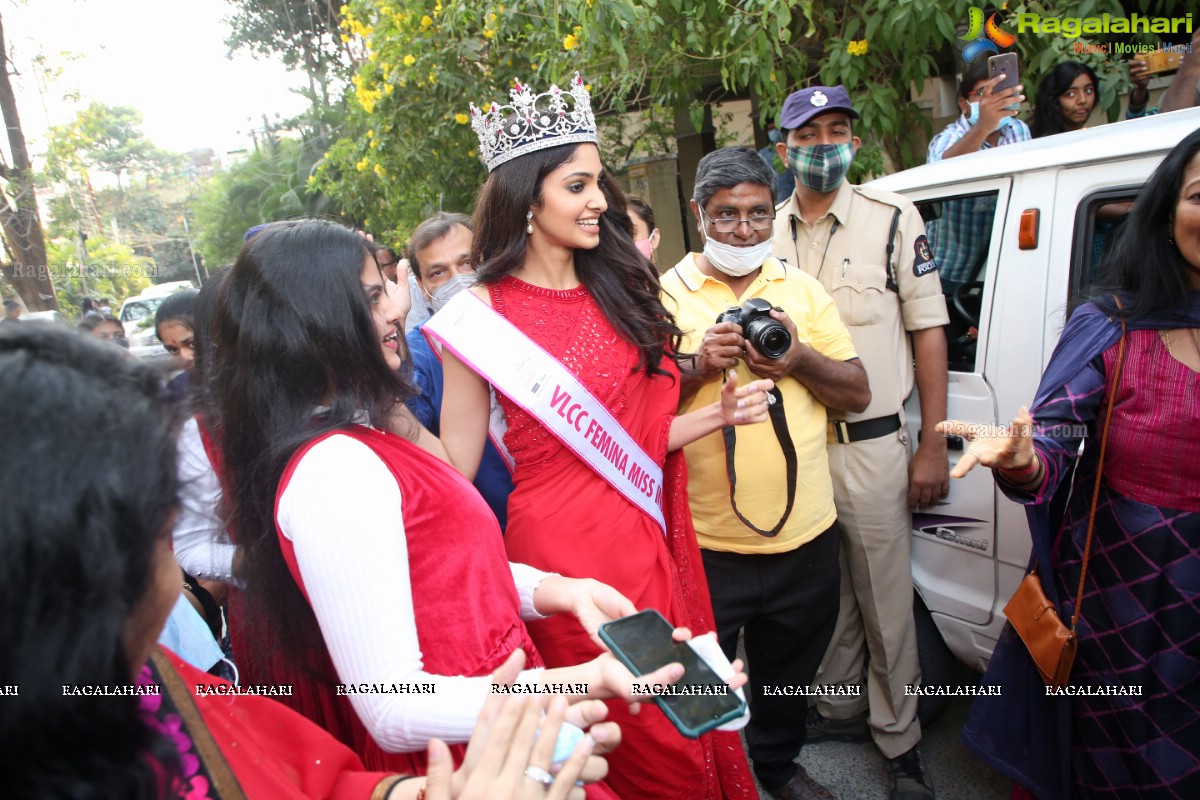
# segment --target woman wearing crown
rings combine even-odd
[[[639,609],[656,608],[674,624],[700,632],[713,630],[711,605],[688,509],[682,445],[725,426],[764,421],[771,381],[762,380],[740,387],[731,379],[717,404],[676,417],[680,392],[676,348],[681,332],[659,300],[659,279],[633,244],[624,195],[602,168],[589,95],[577,73],[566,92],[554,87],[539,96],[517,84],[511,106],[470,109],[489,175],[476,203],[474,253],[481,285],[459,295],[424,329],[442,343],[446,386],[441,418],[458,422],[443,429],[443,442],[453,464],[470,479],[475,473],[488,430],[509,452],[515,475],[505,542],[510,559],[566,576],[598,579],[628,596]],[[656,706],[644,706],[637,717],[613,705],[610,718],[621,724],[624,744],[611,755],[608,785],[624,798],[757,798],[737,734],[715,731],[692,741],[680,735]],[[530,623],[530,633],[548,665],[576,663],[596,656],[597,646],[579,624],[548,619]],[[496,390],[503,416],[489,414],[489,382]]]

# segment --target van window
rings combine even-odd
[[[998,191],[992,191],[917,202],[917,206],[923,218],[941,278],[950,317],[947,333],[949,368],[955,371],[974,371],[984,283],[995,221]]]
[[[146,317],[151,312],[147,305],[140,303],[131,303],[126,305],[122,312],[121,322],[134,322],[139,321]]]
[[[1141,187],[1121,187],[1092,193],[1083,199],[1077,207],[1072,248],[1072,264],[1070,288],[1071,305],[1089,295],[1093,286],[1103,273],[1105,260],[1122,228]]]

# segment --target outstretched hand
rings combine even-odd
[[[731,371],[722,389],[720,401],[723,426],[760,423],[767,419],[769,406],[773,400],[767,393],[774,388],[774,382],[769,379],[760,379],[752,381],[744,387],[739,386],[739,379],[736,371]]]
[[[961,478],[971,471],[977,464],[994,469],[1019,471],[1030,467],[1036,455],[1033,445],[1033,419],[1027,407],[1022,406],[1010,425],[989,425],[968,423],[956,420],[947,420],[936,424],[935,429],[942,434],[960,436],[967,442],[966,450],[950,473],[951,478]]]
[[[445,744],[435,738],[429,743],[428,773],[424,797],[428,800],[489,800],[495,798],[541,800],[545,798],[582,800],[584,792],[575,781],[594,782],[607,775],[607,762],[592,753],[597,743],[591,734],[584,738],[548,787],[528,775],[528,771],[549,775],[556,770],[551,762],[561,724],[569,714],[565,698],[534,698],[519,694],[491,694],[485,703],[468,746],[462,767],[454,772],[452,758]],[[515,681],[525,663],[524,653],[518,649],[491,675],[494,683],[508,685]],[[609,738],[619,742],[619,731],[607,731]],[[604,726],[615,728],[610,722]]]

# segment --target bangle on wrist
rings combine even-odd
[[[997,477],[1002,481],[1017,490],[1027,490],[1038,486],[1042,483],[1045,473],[1044,464],[1036,454],[1030,467],[1022,468],[1019,472],[1007,471],[1002,469],[996,470]]]
[[[1007,479],[1014,482],[1022,482],[1030,478],[1036,471],[1040,462],[1035,452],[1029,464],[1023,467],[1017,468],[998,468]]]

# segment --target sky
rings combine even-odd
[[[134,107],[144,115],[143,131],[157,146],[180,153],[207,146],[219,154],[250,145],[249,127],[262,128],[261,115],[290,117],[302,111],[307,102],[289,89],[306,84],[303,74],[287,72],[277,61],[254,60],[242,52],[229,60],[226,46],[228,6],[221,0],[0,0],[6,42],[20,75],[13,79],[22,126],[35,160],[45,149],[44,133],[50,125],[67,123],[93,100]],[[32,60],[39,52],[65,71],[56,81],[39,89]],[[78,90],[80,100],[64,99],[64,95]]]

